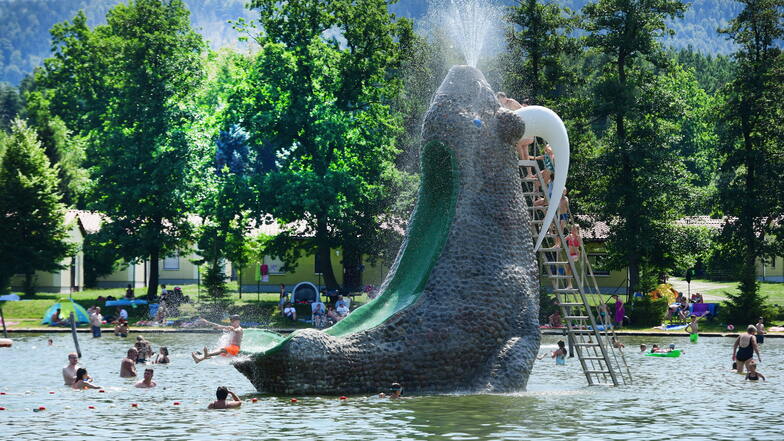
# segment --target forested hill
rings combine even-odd
[[[121,0],[0,0],[0,80],[16,84],[37,66],[49,55],[50,45],[48,32],[53,24],[72,18],[79,9],[84,9],[92,26],[102,21],[107,11]],[[670,44],[677,48],[691,47],[706,54],[731,52],[731,45],[716,30],[739,12],[739,4],[733,0],[695,0],[683,19],[671,24],[677,33]],[[244,8],[245,0],[184,0],[191,10],[193,23],[214,47],[236,44],[237,34],[226,21],[240,17],[250,17],[251,13]],[[428,1],[423,0],[401,0],[391,8],[396,13],[417,19],[426,13]],[[576,10],[581,8],[588,0],[557,0],[562,4]],[[501,4],[510,5],[516,0],[500,0]]]
[[[36,67],[50,54],[49,29],[56,23],[72,19],[80,8],[84,10],[91,26],[105,21],[106,12],[122,0],[0,0],[0,80],[16,84]],[[214,47],[231,45],[236,43],[238,35],[226,21],[240,17],[250,17],[252,13],[244,8],[245,0],[184,0],[191,11],[192,23]]]

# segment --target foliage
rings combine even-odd
[[[766,297],[756,292],[752,294],[742,292],[737,294],[725,292],[726,300],[722,302],[719,312],[720,319],[723,323],[732,324],[741,332],[748,325],[757,323],[758,317],[763,317],[767,322],[773,318],[775,311],[766,305]]]
[[[63,268],[61,261],[75,252],[73,246],[66,241],[68,233],[64,224],[65,218],[64,207],[57,192],[57,170],[51,166],[34,132],[21,120],[17,119],[12,123],[11,134],[0,137],[0,238],[0,263],[0,292],[6,292],[13,274],[26,274],[28,279],[37,270],[52,272]]]
[[[19,92],[16,88],[5,82],[0,82],[0,131],[7,131],[11,128],[11,123],[20,112],[22,109],[22,101]]]
[[[198,186],[203,153],[192,138],[195,115],[192,100],[204,77],[200,55],[205,47],[202,38],[190,28],[188,12],[181,1],[138,0],[114,7],[107,15],[107,24],[88,29],[84,14],[78,14],[71,23],[63,23],[52,28],[54,57],[48,59],[36,78],[49,102],[51,111],[89,140],[88,156],[92,179],[90,207],[109,217],[103,227],[110,231],[124,260],[130,262],[149,257],[151,270],[149,275],[148,294],[155,294],[158,282],[158,259],[170,252],[184,247],[191,235],[192,227],[187,217],[191,198]]]
[[[643,296],[634,298],[629,309],[629,317],[631,322],[634,326],[649,327],[659,326],[662,322],[668,308],[667,301],[663,299],[652,300],[649,296]]]
[[[777,43],[784,35],[784,3],[780,0],[743,0],[744,8],[724,31],[738,44],[739,50],[733,55],[738,65],[733,80],[722,89],[717,115],[721,128],[720,152],[722,156],[719,185],[719,205],[725,215],[731,216],[726,223],[720,239],[724,245],[723,250],[738,262],[736,275],[739,280],[742,293],[748,297],[740,303],[753,306],[760,303],[756,273],[756,263],[759,258],[769,257],[774,250],[774,242],[766,239],[777,231],[774,221],[784,217],[784,195],[779,191],[764,191],[763,187],[774,189],[784,187],[784,158],[781,154],[781,145],[784,140],[780,125],[784,107],[784,56]]]
[[[110,274],[117,270],[121,267],[120,260],[120,255],[117,247],[107,233],[107,229],[93,233],[88,233],[84,238],[82,248],[84,259],[84,282],[86,287],[95,287],[97,279]]]
[[[576,82],[576,72],[564,61],[578,54],[580,47],[579,41],[573,37],[578,18],[569,9],[565,9],[554,3],[546,3],[535,0],[526,0],[509,9],[507,19],[513,26],[507,33],[508,51],[505,55],[507,65],[505,79],[506,86],[513,95],[529,98],[532,105],[547,105],[565,95],[564,91]]]
[[[259,214],[271,214],[287,229],[270,243],[270,254],[282,257],[291,266],[302,252],[317,254],[323,264],[325,282],[330,289],[338,286],[330,261],[330,249],[342,247],[346,286],[358,287],[362,255],[375,255],[380,244],[380,229],[392,198],[387,183],[399,180],[399,173],[394,169],[395,140],[400,131],[400,121],[390,110],[390,101],[397,95],[400,85],[394,74],[411,37],[410,22],[395,19],[386,12],[386,1],[376,0],[322,2],[314,0],[301,0],[282,3],[270,0],[261,0],[250,3],[259,13],[259,22],[264,32],[256,36],[261,51],[246,65],[244,81],[236,88],[229,105],[234,119],[249,132],[252,146],[257,149],[267,146],[275,150],[276,168],[261,178]],[[339,36],[327,36],[329,29],[339,29]]]
[[[686,6],[676,0],[598,0],[583,7],[588,46],[595,48],[604,55],[604,62],[594,96],[597,115],[609,117],[613,124],[605,133],[597,164],[602,173],[599,178],[599,191],[591,195],[601,215],[611,226],[608,248],[611,258],[610,264],[617,268],[629,267],[629,284],[633,292],[641,289],[640,276],[642,266],[654,264],[661,252],[655,239],[665,235],[670,222],[680,214],[684,198],[682,180],[684,173],[683,161],[674,151],[675,138],[660,135],[675,132],[683,109],[677,105],[676,93],[667,85],[672,80],[664,69],[666,63],[658,39],[670,33],[665,23],[666,19],[680,16]],[[656,73],[651,66],[659,67],[662,71]]]

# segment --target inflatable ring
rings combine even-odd
[[[11,347],[12,345],[12,340],[10,339],[0,339],[0,347]]]
[[[658,353],[649,353],[645,354],[646,356],[661,357],[673,357],[671,358],[679,357],[681,354],[681,350],[677,349],[668,352]]]

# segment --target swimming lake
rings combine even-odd
[[[730,371],[732,339],[702,337],[693,345],[684,337],[622,337],[636,384],[618,388],[588,387],[576,358],[566,360],[568,365],[556,367],[549,357],[536,363],[526,392],[517,394],[421,396],[392,401],[374,397],[352,396],[342,402],[338,397],[301,397],[293,404],[290,397],[263,396],[222,357],[195,366],[189,352],[218,343],[218,334],[145,334],[156,352],[159,346],[168,346],[172,364],[153,366],[158,387],[150,390],[133,388],[134,381],[118,377],[120,360],[135,338],[135,333],[124,339],[106,333],[99,340],[80,333],[83,356],[81,363],[105,393],[96,390],[74,391],[63,385],[61,371],[73,346],[70,334],[13,335],[14,347],[0,351],[0,407],[0,440],[156,439],[161,440],[263,439],[344,440],[411,439],[673,440],[784,439],[784,405],[781,398],[784,387],[784,339],[767,339],[758,368],[767,378],[766,382],[752,383]],[[206,411],[219,385],[230,386],[245,402],[240,410]],[[687,352],[679,358],[643,357],[636,346],[642,343],[675,344]],[[553,351],[557,338],[545,336],[540,353]],[[49,337],[55,341],[53,347],[46,344]],[[34,412],[41,405],[47,409]]]

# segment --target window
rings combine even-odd
[[[588,258],[592,269],[595,276],[610,276],[610,271],[606,267],[606,261],[607,255],[603,253],[602,254],[596,253],[589,253]]]
[[[169,271],[175,271],[180,269],[178,253],[173,256],[167,257],[164,258],[163,269]]]
[[[268,265],[268,270],[269,274],[286,274],[282,269],[284,265],[283,261],[275,257],[270,256],[266,255],[268,256],[264,256],[264,263]]]

